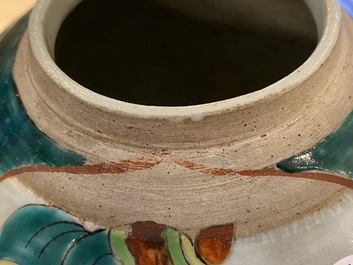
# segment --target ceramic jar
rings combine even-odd
[[[271,84],[248,91],[239,89],[223,75],[223,63],[215,66],[222,69],[217,79],[223,81],[211,89],[206,87],[178,89],[180,78],[168,83],[170,90],[163,82],[170,79],[164,70],[175,63],[176,57],[168,58],[169,65],[156,65],[154,59],[135,63],[132,53],[126,53],[126,62],[115,70],[116,80],[129,80],[122,84],[109,84],[118,92],[126,90],[126,99],[104,95],[106,90],[97,91],[75,79],[59,65],[60,30],[70,18],[69,14],[79,5],[90,0],[39,0],[32,12],[27,26],[26,16],[5,34],[1,42],[0,67],[0,185],[1,206],[0,264],[290,264],[336,264],[348,264],[352,249],[353,185],[352,124],[353,94],[352,5],[349,1],[321,0],[305,0],[315,24],[318,39],[313,50],[303,62]],[[304,5],[299,1],[256,1],[240,4],[234,1],[156,1],[151,4],[168,17],[194,17],[192,27],[201,21],[213,21],[211,26],[227,25],[225,31],[213,31],[207,47],[215,39],[231,33],[234,25],[243,29],[238,32],[243,37],[255,28],[265,37],[285,36],[291,43],[298,38],[311,40],[312,34],[307,26],[308,17],[290,16],[291,12],[299,15]],[[72,54],[67,63],[86,73],[87,80],[94,80],[96,70],[99,82],[110,74],[98,60],[108,58],[114,49],[102,50],[101,57],[80,58],[81,65],[76,65]],[[149,41],[159,37],[148,31],[141,42],[128,43],[126,47],[136,46],[157,52]],[[253,65],[246,59],[249,64],[238,68],[247,74],[244,84],[261,80],[261,72],[252,73]],[[189,75],[198,75],[196,64],[188,65],[189,55],[183,58]],[[101,29],[87,38],[94,44],[107,41],[99,38]],[[145,13],[153,21],[143,2],[137,4],[136,12]],[[196,95],[202,98],[194,104],[179,103]],[[91,52],[83,41],[76,49]],[[225,85],[227,89],[225,98],[218,98]],[[265,69],[276,63],[276,58],[271,58]],[[79,32],[94,30],[81,27],[86,23],[84,19]],[[73,48],[80,39],[69,39]],[[145,63],[147,67],[139,73],[138,66]],[[172,43],[177,47],[190,39]],[[163,83],[160,90],[154,90],[155,84]],[[109,1],[102,2],[101,10],[109,5]],[[110,8],[112,17],[119,10]],[[213,59],[208,56],[202,67]],[[211,76],[203,67],[203,76]],[[149,77],[145,81],[137,83],[143,76]],[[123,50],[117,58],[125,59]],[[137,81],[136,88],[127,86]],[[112,37],[116,26],[110,27]],[[253,48],[262,44],[251,42]],[[235,58],[230,55],[223,62]]]

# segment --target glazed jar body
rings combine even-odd
[[[14,61],[13,78],[24,110],[32,123],[25,124],[22,129],[29,138],[39,139],[37,148],[27,144],[25,148],[29,158],[4,166],[5,187],[24,185],[26,191],[34,192],[33,202],[56,206],[82,221],[93,224],[115,231],[123,231],[128,237],[130,253],[138,260],[144,255],[135,253],[134,240],[142,240],[146,246],[155,239],[148,231],[168,237],[168,231],[176,232],[183,243],[182,233],[194,239],[195,249],[205,262],[216,264],[215,259],[206,256],[202,244],[206,240],[220,241],[223,259],[229,254],[232,240],[236,238],[229,262],[257,263],[276,248],[277,256],[265,258],[265,264],[278,264],[285,256],[278,254],[285,251],[290,259],[303,251],[307,254],[299,263],[314,264],[319,261],[318,251],[324,255],[331,242],[322,241],[313,254],[308,248],[318,233],[326,233],[340,246],[322,259],[330,264],[350,254],[349,231],[353,226],[347,223],[352,213],[350,207],[352,196],[349,166],[342,165],[349,162],[349,148],[341,138],[348,135],[350,114],[353,107],[351,79],[353,53],[349,47],[352,39],[353,20],[335,1],[307,2],[316,21],[320,40],[316,49],[306,62],[289,75],[274,84],[255,92],[231,99],[199,105],[179,107],[163,107],[132,104],[100,95],[76,83],[57,67],[53,60],[55,39],[64,18],[80,1],[40,1],[34,10],[27,30],[23,36]],[[171,8],[206,19],[227,19],[226,13],[240,8],[225,1],[226,8],[214,7],[217,13],[196,9],[184,2],[159,3]],[[339,139],[347,149],[333,154],[348,159],[339,167],[334,156],[330,162],[324,161],[320,153],[329,152]],[[288,23],[293,35],[306,33],[302,26],[289,19]],[[282,27],[280,17],[268,22],[264,28]],[[249,257],[250,249],[264,249],[259,256]],[[8,158],[17,158],[19,147],[7,152]],[[293,250],[291,243],[304,241],[302,250],[300,245]],[[175,253],[170,252],[171,262],[175,262]],[[168,255],[158,248],[157,255]],[[263,19],[260,13],[254,20]],[[288,9],[293,8],[293,3],[289,2]],[[14,128],[12,134],[19,138]]]

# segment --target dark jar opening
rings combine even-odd
[[[74,9],[64,21],[57,36],[55,47],[55,62],[69,77],[91,90],[108,97],[127,102],[145,105],[168,106],[182,106],[202,104],[223,100],[254,92],[274,83],[289,74],[301,65],[313,52],[317,44],[318,36],[314,20],[304,2],[297,0],[290,0],[275,4],[273,0],[255,0],[250,3],[234,3],[229,0],[219,2],[207,0],[180,1],[148,0],[84,0]]]

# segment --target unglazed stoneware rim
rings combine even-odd
[[[329,56],[335,45],[339,35],[340,30],[341,14],[338,2],[335,0],[325,0],[318,2],[314,0],[307,0],[305,1],[312,13],[316,24],[319,36],[319,40],[316,48],[310,57],[299,67],[292,73],[278,81],[266,87],[251,93],[229,99],[203,104],[187,106],[166,107],[160,106],[148,106],[125,102],[107,97],[92,91],[76,82],[65,74],[55,63],[51,54],[54,46],[55,42],[55,36],[60,26],[63,18],[80,2],[80,0],[72,1],[67,6],[60,6],[61,10],[58,14],[48,18],[48,11],[55,1],[53,0],[39,0],[33,10],[29,24],[29,37],[31,48],[35,57],[42,69],[53,82],[65,90],[66,93],[84,102],[88,105],[94,108],[101,109],[102,111],[107,110],[111,113],[143,119],[165,119],[180,122],[188,118],[194,121],[199,121],[206,117],[228,112],[256,104],[262,100],[278,96],[289,91],[304,82],[307,78],[315,73],[323,64]],[[46,32],[46,25],[44,21],[55,21],[55,18],[58,22],[54,26],[53,32]],[[48,45],[52,50],[48,51]]]

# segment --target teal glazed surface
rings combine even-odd
[[[309,150],[285,160],[277,164],[277,167],[282,170],[292,173],[316,170],[323,171],[346,176],[350,179],[353,179],[353,111],[346,119],[339,129],[338,129],[317,145]]]
[[[85,162],[83,158],[73,153],[62,148],[40,131],[32,122],[26,114],[18,96],[13,78],[12,72],[16,51],[20,40],[27,25],[27,18],[24,18],[14,26],[5,36],[0,45],[0,177],[10,170],[24,166],[31,165],[38,165],[42,164],[53,167],[68,166],[76,166],[81,165]]]
[[[101,265],[107,265],[120,264],[113,256],[109,241],[109,233],[105,230],[98,230],[91,232],[84,229],[77,219],[65,212],[57,208],[40,205],[28,205],[20,209],[12,215],[3,227],[0,236],[0,259],[11,260],[22,265],[53,265],[57,264],[74,265],[86,265],[90,264]]]

